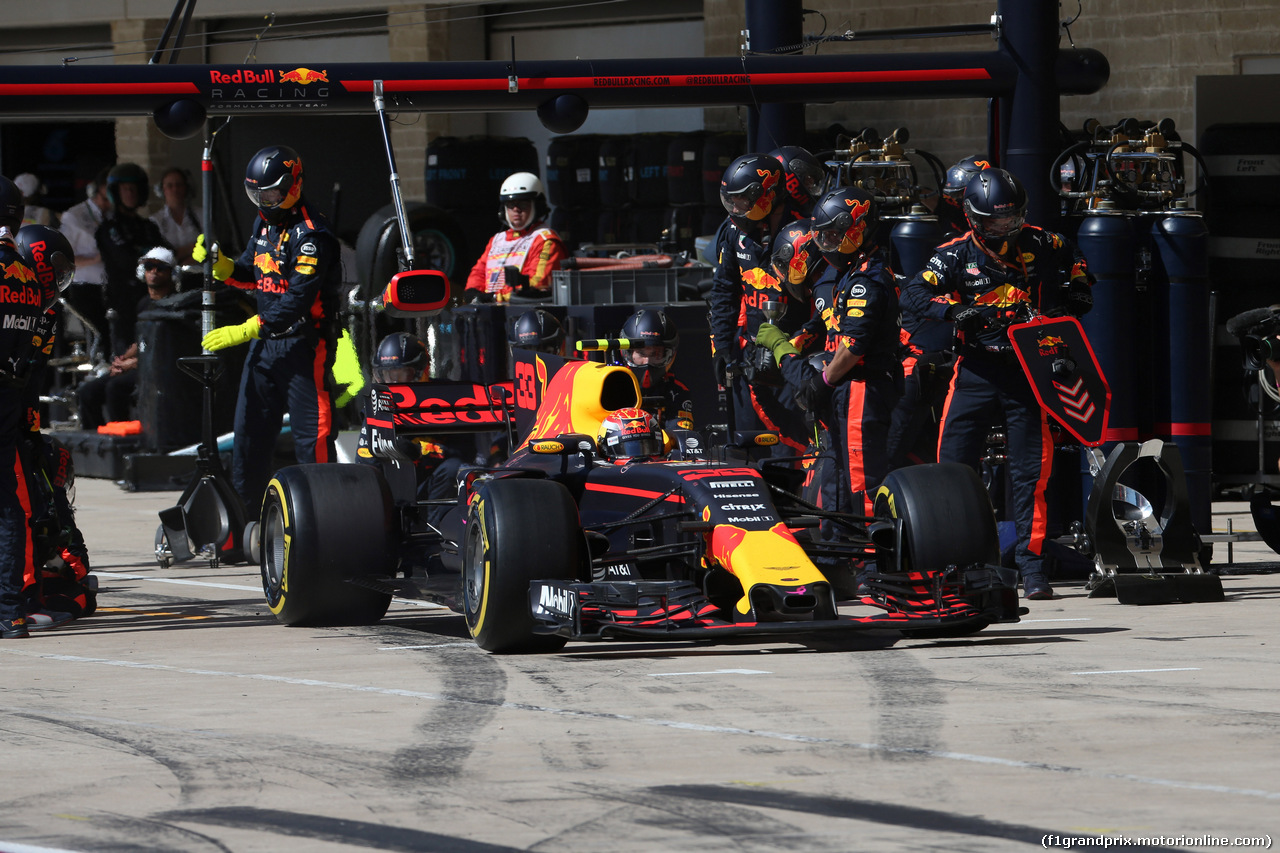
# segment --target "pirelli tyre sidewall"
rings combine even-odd
[[[875,497],[875,514],[880,517],[901,518],[902,524],[903,567],[908,569],[935,570],[953,564],[962,566],[974,563],[1000,565],[999,543],[994,514],[989,498],[976,472],[964,465],[951,463],[910,466],[892,471],[877,490]],[[882,570],[888,570],[890,566],[881,560]]]
[[[393,520],[391,494],[380,472],[373,466],[354,464],[311,464],[281,468],[268,485],[261,518],[260,566],[267,603],[279,621],[287,625],[354,625],[375,623],[386,613],[391,595],[350,582],[361,575],[388,578],[393,566]]]
[[[530,653],[554,651],[564,646],[565,637],[534,634],[529,592],[530,581],[552,579],[577,580],[586,550],[577,507],[567,489],[556,481],[538,479],[500,478],[481,486],[468,508],[463,560],[462,595],[463,611],[470,634],[481,648],[495,653]]]

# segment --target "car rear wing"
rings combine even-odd
[[[422,435],[505,431],[509,433],[515,421],[514,393],[510,382],[487,385],[472,383],[433,381],[427,382],[388,384],[372,384],[370,392],[372,405],[366,420],[374,446],[389,446],[393,439]]]

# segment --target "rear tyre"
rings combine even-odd
[[[389,490],[379,471],[371,465],[330,463],[291,466],[279,470],[268,485],[260,529],[261,555],[259,562],[267,604],[284,625],[362,625],[375,623],[385,614],[392,595],[355,584],[361,576],[385,578],[391,574],[394,553],[392,504]]]
[[[534,634],[529,595],[530,583],[535,580],[576,580],[583,560],[585,544],[577,507],[565,486],[551,480],[499,479],[484,485],[469,509],[464,546],[462,602],[468,629],[479,647],[494,653],[527,653],[550,652],[564,647],[565,637]]]

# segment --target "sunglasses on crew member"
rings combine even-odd
[[[172,269],[169,265],[161,262],[153,261],[145,261],[143,265],[144,271],[167,270]]]

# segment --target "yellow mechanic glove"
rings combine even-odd
[[[203,348],[212,352],[247,343],[251,339],[258,339],[260,335],[261,323],[258,316],[254,315],[241,324],[216,328],[212,330],[203,338],[202,343]]]
[[[344,330],[337,343],[332,373],[336,384],[346,388],[335,401],[335,407],[342,408],[364,388],[365,380],[353,342],[349,331]]]
[[[222,254],[216,241],[207,250],[204,245],[204,235],[200,233],[192,250],[192,258],[195,262],[203,264],[207,256],[211,257],[212,275],[216,280],[223,281],[230,277],[234,270],[234,262]]]
[[[759,326],[755,339],[755,343],[769,350],[773,353],[776,360],[780,362],[784,355],[798,355],[799,351],[791,342],[788,337],[783,331],[769,323],[763,323]]]

